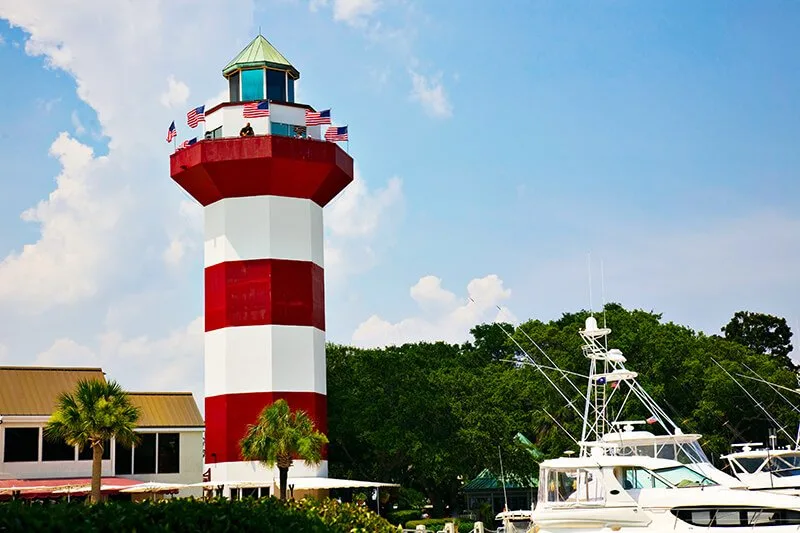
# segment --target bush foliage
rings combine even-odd
[[[200,533],[264,532],[269,533],[301,531],[311,533],[396,533],[397,529],[367,509],[351,504],[340,504],[334,500],[285,502],[272,498],[260,500],[229,501],[223,499],[206,502],[190,499],[180,499],[141,503],[111,502],[90,506],[78,502],[33,504],[19,501],[0,504],[0,533],[27,533],[36,532],[55,533],[79,531],[89,533],[125,533],[144,532],[153,533],[190,531]]]
[[[454,522],[457,527],[457,531],[462,532],[467,532],[472,531],[475,522],[463,522],[456,518],[434,518],[436,519],[413,520],[406,523],[404,527],[407,529],[413,529],[420,525],[424,525],[428,531],[443,531],[446,523]]]
[[[393,511],[388,513],[386,519],[392,524],[399,525],[403,525],[407,522],[413,520],[417,520],[421,519],[421,511],[412,509],[410,510],[403,510]]]

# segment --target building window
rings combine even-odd
[[[241,71],[242,88],[241,95],[242,101],[260,100],[264,99],[264,70],[259,69]]]
[[[294,104],[295,100],[294,83],[294,79],[287,75],[288,79],[288,96],[287,101]]]
[[[134,474],[152,474],[156,473],[156,433],[140,434],[140,440],[138,444],[134,449],[134,459],[133,463],[134,469]]]
[[[276,135],[299,138],[306,138],[307,135],[306,126],[298,126],[289,124],[274,122],[270,122],[271,131],[270,129],[272,135]]]
[[[132,448],[123,446],[120,442],[115,442],[115,475],[130,475],[132,472]]]
[[[75,461],[75,447],[67,444],[63,441],[53,442],[47,439],[43,439],[42,446],[42,461]]]
[[[93,460],[93,451],[90,445],[86,444],[79,452],[78,460]],[[111,443],[109,439],[109,441],[104,441],[103,446],[103,450],[102,459],[107,460],[111,458],[110,451]]]
[[[180,469],[180,441],[178,433],[158,433],[158,473],[179,473]]]
[[[35,462],[39,460],[39,427],[31,428],[5,428],[5,439],[4,462]]]
[[[266,70],[267,92],[267,98],[270,100],[284,102],[286,101],[286,73],[282,71],[272,70]]]
[[[236,72],[229,77],[229,92],[230,102],[240,102],[240,77],[239,72]]]

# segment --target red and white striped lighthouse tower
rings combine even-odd
[[[214,483],[257,482],[270,487],[275,473],[255,463],[242,461],[238,443],[264,406],[283,397],[293,409],[304,409],[322,432],[327,432],[322,208],[353,180],[353,159],[334,143],[324,141],[323,126],[306,126],[306,111],[311,107],[294,102],[294,84],[300,73],[260,34],[222,71],[230,86],[229,100],[205,112],[205,134],[198,142],[173,154],[170,159],[171,178],[204,207],[205,233],[205,463]],[[327,460],[312,469],[297,461],[292,468],[291,476],[327,476]],[[268,101],[269,116],[245,118],[245,103]],[[240,130],[249,122],[255,135],[240,137]]]

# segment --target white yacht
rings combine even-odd
[[[688,531],[725,529],[728,533],[751,531],[758,527],[771,527],[770,532],[800,531],[800,498],[764,491],[748,490],[743,483],[713,467],[699,446],[699,435],[684,435],[638,384],[637,375],[624,367],[625,358],[619,350],[607,349],[602,341],[611,331],[606,328],[598,328],[596,320],[590,316],[580,334],[586,342],[582,350],[591,363],[583,415],[583,425],[578,457],[565,457],[544,461],[540,465],[538,500],[530,515],[533,524],[529,531],[545,533],[582,533],[616,531]],[[651,415],[644,421],[619,420],[631,398],[642,402]],[[674,430],[666,435],[656,435],[648,431],[634,431],[635,424],[657,424]],[[623,394],[620,400],[611,402],[616,394]]]
[[[618,531],[707,531],[722,528],[729,533],[752,531],[756,528],[771,526],[770,532],[800,531],[800,499],[791,496],[726,487],[675,461],[642,456],[604,456],[600,447],[594,456],[583,457],[566,457],[541,462],[539,496],[531,517],[534,525],[529,531],[541,533],[580,533]]]
[[[784,448],[770,447],[763,447],[761,443],[734,444],[739,450],[721,457],[729,463],[729,465],[738,478],[750,488],[779,492],[796,496],[800,495],[800,449],[789,447]]]

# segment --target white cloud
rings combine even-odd
[[[67,133],[61,133],[51,146],[50,154],[58,159],[62,167],[61,174],[56,178],[57,188],[48,198],[22,214],[22,220],[40,225],[42,235],[37,243],[24,246],[21,252],[8,255],[0,264],[0,302],[13,303],[20,311],[37,312],[59,305],[72,303],[95,294],[105,274],[115,266],[110,245],[120,217],[129,206],[126,191],[107,191],[101,181],[108,164],[107,157],[94,158],[91,148],[70,137]]]
[[[447,118],[451,117],[453,113],[453,109],[443,86],[440,75],[433,77],[427,77],[414,71],[410,71],[412,84],[411,99],[421,104],[423,108],[429,115],[439,118]]]
[[[356,167],[354,180],[325,210],[324,222],[327,235],[325,242],[325,272],[329,284],[336,284],[346,277],[369,270],[377,263],[377,254],[373,247],[379,230],[383,231],[385,225],[398,219],[403,207],[402,181],[396,177],[391,178],[383,188],[371,190]]]
[[[379,6],[378,0],[311,0],[309,6],[312,11],[316,11],[321,7],[332,4],[334,20],[357,26],[364,25],[368,17],[374,13]]]
[[[169,75],[167,79],[168,87],[166,91],[161,94],[160,101],[162,105],[168,108],[185,105],[188,99],[190,92],[189,87],[183,82],[175,79],[174,75]]]
[[[126,337],[117,330],[111,329],[96,336],[88,347],[68,338],[60,338],[36,357],[35,364],[54,366],[100,366],[109,378],[117,381],[130,390],[169,391],[178,390],[193,391],[197,400],[202,399],[202,373],[203,363],[202,350],[204,326],[203,317],[198,317],[182,328],[177,329],[160,338],[152,338],[148,336]]]
[[[477,324],[500,320],[513,322],[517,320],[506,307],[497,307],[511,297],[511,290],[504,288],[502,280],[495,274],[471,280],[467,286],[467,298],[459,298],[453,293],[442,288],[440,279],[434,276],[424,276],[410,290],[411,296],[419,305],[423,314],[403,319],[394,323],[373,315],[359,325],[352,336],[352,343],[361,346],[380,346],[402,344],[407,342],[430,341],[463,342],[469,339],[469,330]]]
[[[199,251],[202,240],[203,222],[203,211],[201,206],[192,200],[183,200],[179,205],[177,217],[169,216],[168,231],[169,241],[162,254],[163,261],[171,268],[178,267],[188,252]]]
[[[391,214],[391,210],[399,206],[403,201],[402,182],[398,177],[391,178],[385,187],[374,191],[370,191],[367,184],[360,176],[360,172],[356,169],[354,180],[326,209],[325,216],[325,224],[334,236],[343,237],[370,236],[374,234],[380,222]]]
[[[55,341],[46,351],[39,354],[33,363],[38,366],[100,366],[100,359],[92,350],[84,346],[69,338],[60,338]]]
[[[71,114],[71,122],[75,131],[75,135],[83,135],[86,131],[85,127],[84,127],[76,110],[73,110]]]
[[[58,103],[62,102],[60,97],[49,99],[37,99],[37,105],[44,113],[49,115],[53,110]]]

